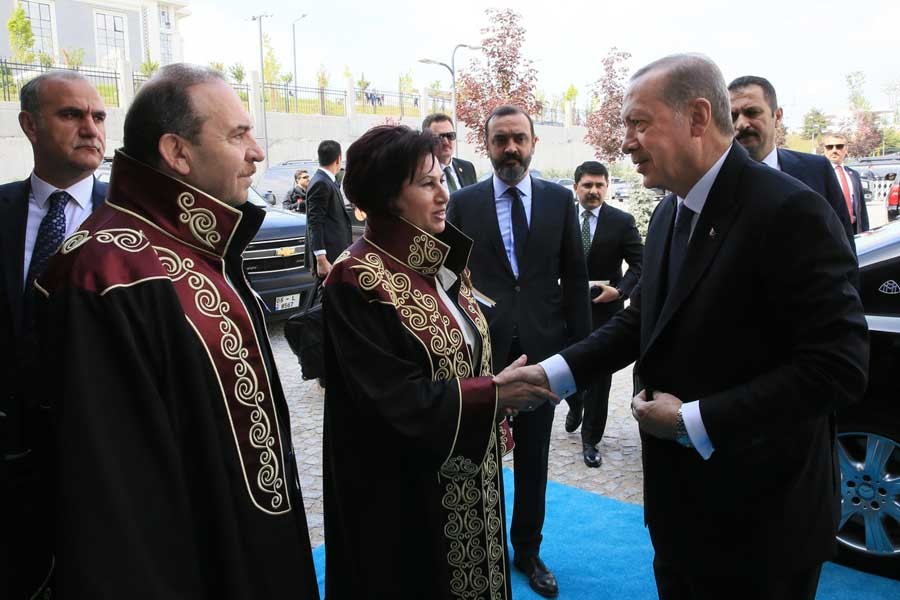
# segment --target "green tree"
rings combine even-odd
[[[283,84],[287,86],[289,86],[292,82],[293,78],[293,74],[291,73],[284,73],[286,74],[282,74],[280,79]]]
[[[245,67],[240,63],[234,63],[229,69],[229,73],[234,82],[238,84],[243,84],[246,74]]]
[[[412,94],[415,92],[412,74],[411,71],[407,71],[406,73],[400,76],[399,81],[399,92],[403,94]]]
[[[578,91],[574,84],[570,84],[564,95],[564,100],[567,102],[573,102],[573,105],[576,100],[578,95]]]
[[[263,62],[263,75],[265,82],[275,82],[279,80],[281,65],[276,56],[272,46],[270,36],[264,33],[263,38],[264,57]]]
[[[139,68],[141,73],[148,78],[152,76],[159,68],[159,62],[152,60],[148,58],[142,63]]]
[[[316,75],[317,81],[317,86],[321,89],[328,88],[330,80],[330,75],[323,64],[321,63]]]
[[[634,182],[628,198],[629,211],[635,219],[635,223],[642,238],[646,238],[647,231],[649,224],[650,218],[657,205],[659,200],[655,191],[644,187],[639,179],[633,179],[633,175],[626,179]]]
[[[900,129],[896,128],[890,128],[883,131],[883,142],[886,153],[896,152],[900,151]]]
[[[821,134],[827,130],[829,126],[829,119],[822,111],[813,106],[803,117],[803,121],[802,132],[804,137],[811,140],[818,140]]]
[[[363,72],[360,77],[356,82],[356,86],[359,90],[366,91],[372,83],[366,79]]]
[[[852,111],[867,111],[871,109],[870,105],[864,94],[865,74],[860,70],[847,74],[846,79],[848,87],[850,107]]]
[[[7,28],[9,35],[9,41],[12,57],[15,61],[27,63],[33,62],[35,58],[33,48],[35,40],[31,24],[22,6],[20,4],[12,13],[7,23]]]
[[[64,64],[69,68],[77,70],[84,64],[85,50],[82,48],[72,48],[70,49],[62,49],[61,52]]]
[[[46,69],[50,69],[53,65],[53,57],[49,54],[42,51],[37,54],[38,62]]]
[[[211,61],[208,63],[208,67],[219,73],[225,76],[226,68],[224,62],[218,61]]]

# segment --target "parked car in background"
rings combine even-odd
[[[301,307],[305,306],[308,294],[313,293],[314,279],[306,265],[306,215],[269,205],[253,187],[249,189],[248,201],[266,210],[265,219],[258,233],[243,254],[243,267],[249,283],[264,305],[267,321],[284,319]]]
[[[609,197],[620,202],[627,200],[630,195],[632,189],[635,184],[631,182],[615,176],[610,176],[610,182]]]
[[[900,370],[900,221],[856,236],[861,284],[860,293],[870,331],[870,367],[868,388],[862,402],[837,413],[837,454],[841,477],[842,513],[837,537],[839,548],[838,562],[873,573],[900,579],[900,403],[897,396],[896,375]]]

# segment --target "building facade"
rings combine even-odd
[[[0,6],[4,6],[4,22],[20,4],[30,20],[34,37],[34,52],[49,55],[55,64],[66,64],[66,53],[83,50],[83,65],[115,69],[119,61],[129,61],[136,71],[146,59],[163,65],[183,61],[183,45],[179,25],[180,21],[191,13],[185,0],[0,0]],[[0,50],[6,58],[11,54],[8,34]]]

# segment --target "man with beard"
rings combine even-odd
[[[869,231],[869,219],[863,195],[860,174],[854,169],[844,166],[844,161],[848,153],[849,145],[847,137],[838,133],[827,133],[823,139],[823,144],[826,158],[831,162],[842,191],[851,220],[851,224],[855,233]]]
[[[779,148],[775,145],[776,131],[782,120],[783,110],[778,105],[775,89],[767,79],[756,76],[743,76],[733,80],[728,87],[730,93],[731,115],[734,127],[735,138],[748,152],[753,159],[786,173],[799,180],[821,195],[832,206],[844,229],[851,247],[855,250],[854,234],[845,200],[831,165],[825,157]]]
[[[591,331],[585,261],[571,192],[558,185],[529,176],[528,170],[537,140],[530,117],[518,106],[502,105],[492,112],[484,124],[485,143],[494,169],[493,177],[452,194],[446,218],[475,241],[469,262],[473,284],[486,304],[482,307],[491,332],[493,366],[508,364],[524,353],[531,364],[547,357]],[[515,494],[510,538],[515,553],[513,565],[528,576],[531,588],[545,597],[558,596],[558,582],[539,556],[544,516],[550,434],[555,407],[548,403],[529,413],[522,413],[513,418]]]
[[[52,570],[52,510],[48,501],[50,445],[45,412],[40,409],[34,388],[39,379],[52,373],[53,366],[37,361],[34,325],[34,280],[43,273],[49,258],[64,240],[102,203],[108,186],[92,177],[104,156],[106,111],[103,100],[89,81],[77,73],[54,71],[36,77],[21,87],[19,123],[32,146],[34,165],[30,178],[0,186],[0,320],[0,345],[10,358],[0,361],[4,390],[0,395],[0,496],[4,523],[0,540],[0,597],[13,599],[38,597]]]
[[[626,132],[621,150],[636,164],[645,186],[673,190],[656,207],[646,238],[644,270],[627,307],[588,338],[541,362],[495,378],[502,383],[517,379],[544,384],[562,396],[634,361],[644,389],[632,399],[632,413],[641,430],[645,519],[655,551],[653,564],[660,600],[811,600],[815,598],[821,565],[835,555],[840,503],[833,412],[859,400],[865,390],[868,367],[868,334],[861,303],[850,281],[857,265],[836,215],[820,196],[797,180],[751,159],[733,135],[728,93],[720,69],[706,57],[688,54],[664,57],[638,70],[630,79],[621,109]]]
[[[454,157],[457,136],[452,119],[443,113],[434,113],[427,116],[423,121],[422,127],[423,131],[429,130],[440,138],[441,142],[436,154],[444,174],[445,180],[443,184],[450,194],[466,186],[474,184],[476,180],[476,174],[474,166],[471,162]]]
[[[609,174],[605,166],[597,161],[588,161],[575,168],[573,187],[578,201],[582,243],[586,260],[591,296],[592,327],[597,330],[624,307],[624,303],[641,276],[643,246],[633,216],[604,202],[608,189]],[[601,463],[601,456],[597,447],[603,436],[607,419],[609,393],[613,374],[609,373],[598,379],[586,392],[570,396],[568,400],[570,409],[565,422],[566,431],[572,433],[581,425],[583,460],[588,467],[597,468]],[[629,268],[623,277],[622,262],[627,262]]]
[[[266,212],[246,201],[255,165],[265,157],[254,138],[250,117],[234,91],[214,69],[176,64],[167,66],[140,88],[124,120],[124,148],[115,156],[107,201],[65,242],[38,281],[40,348],[55,376],[46,378],[58,443],[56,585],[61,598],[215,598],[220,599],[319,598],[290,432],[289,415],[259,304],[244,275],[241,254],[261,226]]]

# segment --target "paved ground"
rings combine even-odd
[[[565,402],[557,408],[552,437],[549,476],[551,480],[628,502],[642,504],[642,478],[640,444],[637,427],[630,414],[629,405],[632,390],[631,367],[614,375],[610,399],[610,411],[606,432],[600,447],[604,463],[598,470],[585,467],[582,459],[580,435],[566,433],[563,426],[567,410]],[[322,465],[323,393],[315,381],[305,382],[301,379],[299,366],[284,337],[282,324],[272,324],[269,329],[279,371],[291,413],[292,436],[296,451],[311,540],[313,547],[323,543]],[[505,461],[505,466],[513,467],[511,453]]]

